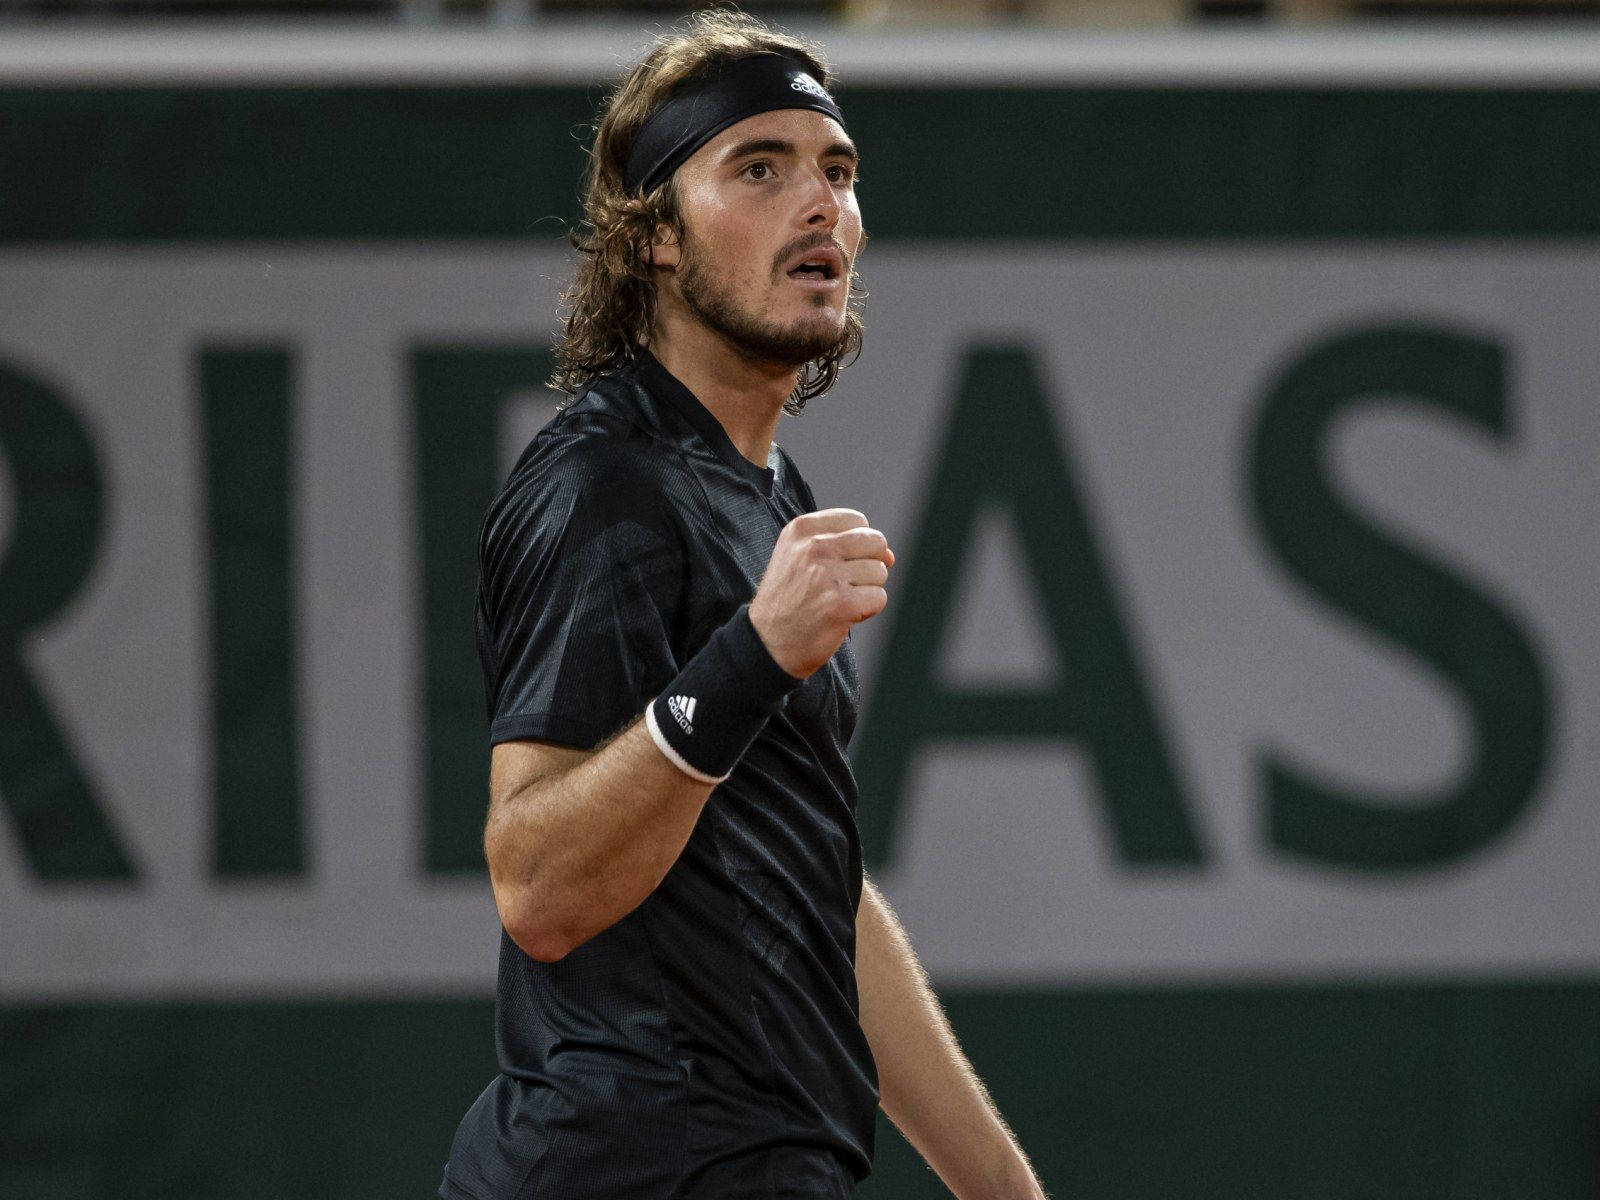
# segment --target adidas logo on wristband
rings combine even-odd
[[[676,695],[668,698],[667,707],[679,725],[686,734],[692,734],[694,713],[697,702],[695,697]]]
[[[645,708],[644,716],[649,735],[666,758],[691,778],[714,785],[724,782],[770,717],[803,682],[775,663],[749,619],[747,606],[742,606],[727,623],[716,629],[663,692]],[[699,699],[708,701],[704,709],[699,708]]]

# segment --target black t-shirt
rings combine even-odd
[[[845,752],[857,715],[857,672],[848,642],[765,725],[728,780],[713,790],[682,853],[655,891],[633,912],[552,964],[530,959],[502,931],[496,1021],[500,1076],[465,1116],[440,1191],[445,1198],[587,1200],[843,1200],[870,1168],[877,1094],[876,1070],[860,1024],[854,963],[855,923],[862,882],[855,785]],[[743,458],[713,415],[648,352],[629,368],[594,384],[532,440],[486,518],[480,548],[478,632],[493,742],[527,738],[590,748],[633,720],[755,590],[782,526],[817,504],[791,460],[775,446],[766,470]]]

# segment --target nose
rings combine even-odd
[[[834,185],[827,177],[826,171],[820,169],[810,174],[809,192],[803,222],[808,229],[821,229],[830,230],[837,225],[840,214],[840,204]]]

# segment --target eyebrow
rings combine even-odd
[[[756,154],[782,154],[793,155],[798,152],[794,142],[784,139],[750,139],[737,144],[724,155],[725,162]],[[822,153],[823,158],[846,158],[853,162],[859,161],[859,154],[856,147],[848,141],[837,141],[830,144]]]

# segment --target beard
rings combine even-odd
[[[685,239],[682,263],[679,270],[679,290],[687,307],[700,321],[750,359],[790,367],[798,367],[836,352],[846,341],[847,330],[845,321],[800,319],[787,327],[764,321],[758,316],[740,308],[727,292],[718,289],[701,256]],[[824,304],[818,304],[818,317],[831,316]]]

